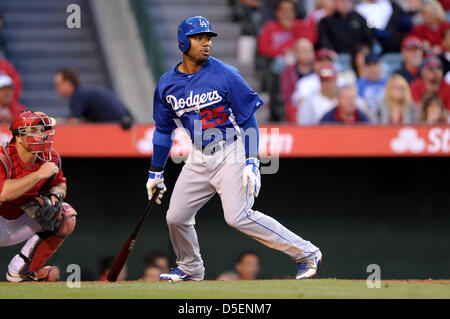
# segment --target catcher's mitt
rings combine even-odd
[[[63,220],[62,215],[62,204],[63,202],[60,194],[50,193],[46,196],[40,195],[27,201],[21,207],[27,214],[38,222],[45,230],[54,231],[58,230]],[[57,203],[53,206],[50,199],[50,195],[56,196],[58,199]]]

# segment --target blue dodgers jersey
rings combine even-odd
[[[196,143],[201,140],[203,147],[215,140],[226,139],[238,134],[240,126],[247,122],[256,110],[264,104],[260,96],[251,89],[237,69],[214,58],[210,57],[198,72],[191,74],[186,74],[177,70],[178,64],[162,76],[155,91],[154,100],[154,110],[153,117],[155,121],[156,128],[163,133],[171,134],[174,129],[181,126],[188,130],[192,141]]]

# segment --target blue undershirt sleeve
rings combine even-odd
[[[242,136],[245,148],[245,153],[247,158],[250,157],[258,157],[259,141],[259,131],[257,121],[255,115],[253,114],[246,123],[245,123],[240,127],[243,129]]]
[[[156,129],[153,135],[153,155],[151,164],[152,168],[159,168],[162,170],[166,164],[173,142],[170,134],[163,133],[157,129]]]

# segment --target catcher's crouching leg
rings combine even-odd
[[[58,268],[51,266],[43,267],[53,254],[61,245],[67,236],[73,232],[76,224],[76,211],[67,203],[63,203],[63,212],[62,216],[63,220],[57,231],[44,231],[37,233],[30,238],[22,249],[20,254],[15,256],[8,267],[8,272],[7,279],[13,281],[14,274],[18,274],[21,279],[16,281],[33,280],[57,281],[59,274]]]

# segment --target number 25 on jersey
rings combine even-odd
[[[212,109],[205,109],[200,112],[200,116],[202,117],[202,125],[203,129],[213,128],[217,125],[221,125],[225,123],[227,121],[228,117],[224,106],[222,106]]]

